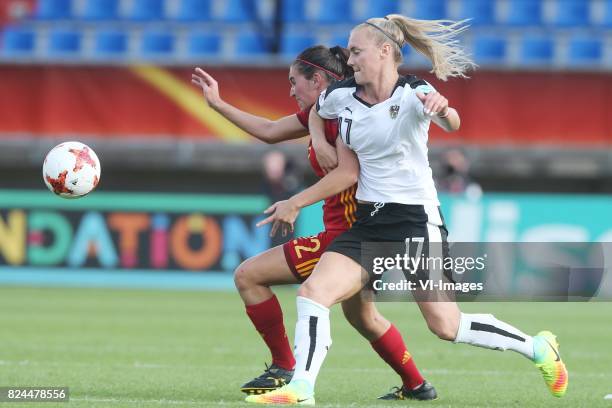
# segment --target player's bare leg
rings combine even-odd
[[[441,339],[450,341],[455,340],[458,331],[461,314],[457,304],[454,302],[417,302],[423,316],[430,330],[433,333]]]
[[[282,246],[277,246],[244,261],[237,267],[234,273],[234,281],[240,295],[246,306],[260,303],[274,296],[270,286],[288,284],[297,284],[299,282],[287,264]]]
[[[345,317],[350,324],[365,338],[371,342],[375,341],[385,334],[392,325],[377,309],[374,303],[363,298],[360,292],[349,299],[342,302],[342,309]]]
[[[250,394],[264,393],[277,388],[290,381],[295,363],[292,350],[287,337],[280,305],[276,297],[270,288],[271,285],[292,284],[299,283],[287,264],[282,246],[277,246],[244,261],[236,270],[234,276],[235,285],[246,306],[246,312],[257,330],[262,336],[272,355],[272,364],[265,370],[263,374],[246,383],[241,387],[241,391]]]

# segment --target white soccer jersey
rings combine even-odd
[[[358,86],[353,78],[337,82],[322,92],[317,103],[317,110],[320,116],[326,119],[339,119],[339,134],[345,144],[357,154],[361,166],[356,195],[357,199],[370,202],[395,203],[419,205],[439,205],[431,169],[429,165],[427,144],[430,119],[423,111],[423,105],[416,95],[417,91],[425,93],[433,91],[433,87],[426,82],[413,76],[400,77],[391,97],[383,102],[372,105],[360,99],[356,94]]]

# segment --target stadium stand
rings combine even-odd
[[[461,2],[461,11],[459,17],[461,19],[471,19],[471,24],[474,26],[485,26],[494,24],[495,20],[495,2],[488,0],[465,0]]]
[[[16,55],[33,53],[35,48],[35,30],[28,28],[8,27],[4,30],[3,37],[3,43],[2,54],[11,57]]]
[[[316,44],[316,38],[310,33],[289,32],[284,34],[281,40],[281,53],[289,58],[295,57],[298,54],[303,50],[308,47]]]
[[[269,44],[264,34],[252,29],[243,29],[236,35],[234,43],[234,55],[239,57],[258,56],[265,56],[269,51]]]
[[[559,26],[573,27],[588,26],[590,22],[589,2],[584,0],[557,0],[555,4],[556,8],[554,23]]]
[[[85,7],[82,16],[85,19],[95,21],[99,21],[114,20],[119,17],[118,9],[119,10],[119,0],[87,0],[85,3]]]
[[[227,0],[224,4],[223,12],[220,17],[220,21],[227,23],[246,23],[254,21],[257,17],[257,5],[255,0]]]
[[[76,53],[80,51],[82,42],[82,34],[78,31],[70,29],[56,28],[49,33],[49,40],[48,51],[50,55],[60,55]]]
[[[128,14],[128,18],[137,21],[141,21],[162,20],[165,16],[164,0],[134,0]]]
[[[34,17],[44,20],[66,19],[71,17],[72,13],[72,0],[39,0],[38,7]]]
[[[217,55],[220,53],[222,44],[220,34],[209,32],[194,31],[189,33],[188,40],[188,54],[190,57],[197,58]]]
[[[95,32],[94,49],[95,55],[102,57],[119,57],[124,55],[127,50],[127,37],[126,33],[118,29],[103,29]]]
[[[350,27],[357,22],[373,16],[400,13],[417,18],[458,20],[469,19],[472,28],[462,41],[481,67],[496,66],[502,62],[512,68],[589,68],[600,70],[612,65],[612,0],[280,0],[39,0],[32,12],[1,27],[1,58],[23,58],[40,61],[62,54],[61,60],[83,62],[92,59],[99,62],[119,54],[127,56],[126,61],[134,62],[161,53],[166,56],[168,62],[180,64],[196,57],[217,63],[247,62],[249,57],[265,62],[266,55],[270,64],[289,59],[306,46],[317,43],[333,45],[346,44]],[[415,53],[407,56],[407,64],[419,67],[426,63]],[[61,28],[60,32],[70,29],[70,35],[56,33]]]
[[[326,0],[320,2],[314,21],[315,23],[324,24],[349,24],[353,22],[352,14],[353,12],[353,2],[348,2],[345,0]]]
[[[348,43],[349,36],[347,32],[345,31],[340,31],[342,32],[338,32],[331,35],[330,39],[327,43],[331,45],[344,45]]]
[[[606,0],[601,15],[603,15],[603,18],[601,22],[603,27],[608,27],[608,28],[612,27],[612,0]]]
[[[574,65],[598,65],[602,59],[603,53],[603,46],[602,42],[599,38],[593,37],[577,36],[570,39],[569,46],[569,50],[568,63]]]
[[[172,33],[166,31],[153,30],[144,32],[142,36],[141,49],[142,55],[147,58],[153,58],[170,54],[175,49],[174,42],[175,39]]]
[[[524,0],[512,0],[504,4],[506,11],[506,19],[499,22],[514,26],[537,26],[541,24],[542,20],[542,1]]]
[[[481,63],[500,64],[505,62],[507,45],[505,38],[498,36],[483,36],[485,35],[476,37],[473,48],[474,48],[474,54],[475,60]]]
[[[390,14],[395,14],[400,12],[400,5],[398,0],[368,0],[366,8],[366,16],[382,16]]]
[[[187,22],[196,22],[209,21],[211,17],[211,2],[207,0],[184,0],[179,3],[178,12],[176,16],[176,20]]]
[[[286,0],[282,2],[282,18],[285,23],[300,23],[306,21],[305,6],[305,2],[302,0]]]
[[[409,15],[415,18],[420,19],[444,19],[447,15],[447,7],[446,0],[415,0],[412,5],[412,9]]]
[[[554,42],[550,37],[539,35],[526,35],[521,39],[520,54],[520,59],[523,65],[549,65],[553,63],[554,53]]]

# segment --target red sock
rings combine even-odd
[[[407,350],[406,346],[400,333],[392,323],[390,328],[378,339],[371,343],[375,351],[380,355],[382,359],[398,373],[402,379],[404,386],[411,390],[422,384],[424,380],[421,375],[414,362],[411,355]]]
[[[283,321],[283,316],[280,304],[275,295],[269,299],[258,304],[246,306],[246,312],[253,323],[256,329],[261,335],[264,341],[270,350],[272,355],[272,363],[289,370],[293,369],[295,365],[295,361],[293,353],[288,341]]]

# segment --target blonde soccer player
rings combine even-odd
[[[298,318],[295,335],[296,368],[292,381],[287,385],[266,395],[246,397],[248,402],[268,404],[314,404],[315,381],[332,342],[329,315],[329,307],[356,295],[364,285],[361,251],[363,242],[404,242],[408,239],[424,238],[430,248],[434,242],[445,252],[446,231],[427,155],[428,128],[432,123],[448,131],[459,129],[460,121],[457,111],[449,106],[448,100],[425,81],[398,75],[398,68],[402,61],[401,48],[407,44],[430,59],[436,78],[461,77],[474,65],[458,45],[456,36],[467,28],[463,22],[449,22],[417,20],[400,15],[389,15],[384,18],[373,18],[354,27],[350,35],[348,47],[350,52],[348,63],[354,70],[354,77],[334,84],[321,94],[315,109],[310,116],[310,129],[313,142],[322,138],[322,120],[336,119],[341,126],[337,143],[338,161],[353,161],[359,164],[356,221],[349,230],[337,237],[322,256],[312,274],[298,290],[297,305]],[[531,336],[489,314],[463,314],[451,296],[439,301],[416,301],[430,330],[444,340],[498,350],[512,350],[534,362],[541,372],[550,391],[556,397],[564,396],[568,383],[568,373],[560,357],[556,337],[547,330]],[[287,200],[273,204],[267,211],[273,214],[263,222],[291,226],[301,208],[345,188],[352,180],[331,179],[331,172],[315,185]],[[329,169],[333,167],[333,155],[326,155],[324,149],[316,152],[321,164]],[[451,280],[450,271],[444,271],[444,278]]]

